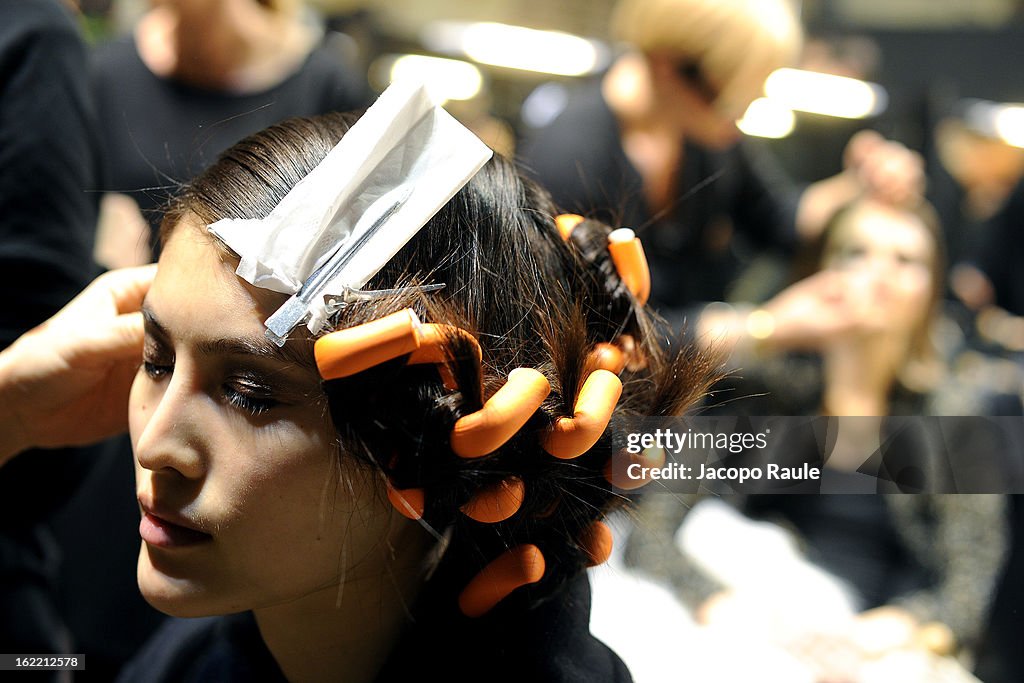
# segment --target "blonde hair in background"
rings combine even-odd
[[[795,62],[801,47],[803,34],[791,3],[787,0],[620,0],[613,12],[611,28],[613,37],[645,53],[674,53],[698,66],[703,76],[717,91],[716,107],[727,111],[748,104],[750,93],[759,91],[768,75],[776,69]]]

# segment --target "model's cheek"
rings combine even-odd
[[[307,433],[290,425],[279,423],[273,428],[252,431],[234,430],[227,438],[217,439],[221,446],[213,457],[203,494],[207,510],[216,510],[225,531],[247,530],[247,535],[266,536],[297,534],[300,528],[313,528],[327,491],[340,485],[334,455],[323,435]]]
[[[931,279],[930,274],[921,271],[921,269],[915,269],[905,274],[903,284],[903,290],[906,306],[910,312],[921,311],[925,312],[928,306],[931,293]]]

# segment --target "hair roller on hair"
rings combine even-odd
[[[392,484],[388,483],[387,488],[387,494],[389,501],[396,510],[404,516],[412,520],[418,520],[423,518],[425,507],[425,495],[423,489],[419,488],[415,488],[400,490],[395,488]]]
[[[475,494],[461,509],[466,516],[478,522],[493,524],[506,520],[519,510],[525,497],[525,487],[523,481],[517,477],[511,477],[495,484],[484,488]]]
[[[508,550],[490,563],[473,578],[460,595],[458,601],[461,612],[470,618],[483,616],[502,600],[518,588],[540,581],[545,572],[546,566],[544,557],[537,545],[525,544]]]
[[[539,408],[550,392],[550,384],[543,374],[530,368],[518,368],[510,373],[507,382],[476,412],[459,419],[451,432],[451,448],[461,458],[476,458],[492,453],[519,431]]]
[[[591,373],[581,388],[575,404],[575,411],[573,417],[562,417],[557,420],[543,440],[543,448],[556,458],[569,459],[578,457],[592,448],[600,438],[606,429],[622,390],[622,384],[617,375],[606,370],[598,369]]]
[[[651,285],[649,267],[640,241],[632,230],[625,228],[619,228],[608,235],[608,249],[617,271],[628,289],[636,298],[640,305],[645,305],[650,295]]]
[[[564,241],[568,241],[575,227],[585,219],[581,216],[576,214],[559,214],[555,219],[555,224],[558,231]]]
[[[649,477],[630,477],[628,473],[632,465],[639,465],[641,469],[656,469],[664,466],[666,458],[664,450],[657,448],[648,448],[637,454],[622,451],[608,460],[604,468],[604,477],[614,487],[623,490],[633,490],[641,488],[653,480]]]
[[[459,388],[459,384],[451,369],[450,364],[458,359],[453,357],[452,349],[455,345],[451,342],[457,339],[461,344],[470,350],[471,356],[468,360],[479,366],[482,360],[482,353],[478,342],[468,331],[451,325],[429,324],[420,325],[418,336],[419,347],[412,352],[407,362],[411,365],[422,364],[436,364],[446,389],[453,391]],[[476,392],[480,391],[481,387],[475,387]]]
[[[385,362],[415,351],[420,345],[417,333],[420,323],[416,313],[411,309],[406,309],[360,325],[331,333],[317,340],[314,347],[314,354],[320,374],[326,380],[348,377]]]
[[[599,342],[588,355],[586,366],[588,373],[598,369],[606,370],[617,375],[626,367],[627,361],[627,357],[623,350],[616,345],[608,342]]]
[[[597,566],[607,561],[611,554],[613,547],[613,537],[611,529],[602,521],[598,520],[591,523],[584,532],[579,543],[588,557],[588,566]]]

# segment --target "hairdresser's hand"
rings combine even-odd
[[[138,310],[156,272],[156,265],[109,272],[101,276],[52,318],[24,335],[0,355],[0,463],[26,448],[85,444],[123,432],[127,426],[127,400],[131,384],[140,362],[143,340],[142,318]]]
[[[884,322],[874,299],[852,289],[849,276],[841,271],[824,270],[792,285],[765,304],[762,310],[767,313],[770,330],[763,343],[774,350],[804,350],[821,351],[837,340],[846,336],[871,333]]]
[[[899,206],[915,205],[922,199],[925,188],[924,162],[921,156],[900,143],[886,139],[874,131],[867,130],[859,132],[851,138],[844,152],[844,165],[855,174],[865,194],[883,202]]]
[[[736,310],[729,306],[714,304],[708,305],[696,321],[697,338],[710,351],[727,357],[739,348],[741,356],[754,352],[784,352],[794,350],[821,351],[842,336],[869,332],[883,321],[873,298],[851,290],[849,274],[835,271],[822,271],[790,286],[757,310]]]

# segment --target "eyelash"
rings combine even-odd
[[[173,370],[173,364],[167,365],[162,365],[148,360],[144,360],[143,367],[146,374],[153,380],[159,380],[170,374]]]
[[[278,405],[278,401],[267,396],[257,395],[256,391],[269,393],[269,389],[264,388],[252,384],[250,390],[240,390],[237,384],[224,383],[224,397],[230,405],[246,412],[254,417],[262,415]],[[148,377],[154,381],[161,381],[173,372],[173,360],[167,365],[144,359],[143,368]]]
[[[236,387],[226,384],[224,388],[227,401],[233,406],[247,412],[254,417],[261,415],[278,405],[278,401],[265,396],[257,396],[256,394],[243,391],[239,391]]]

